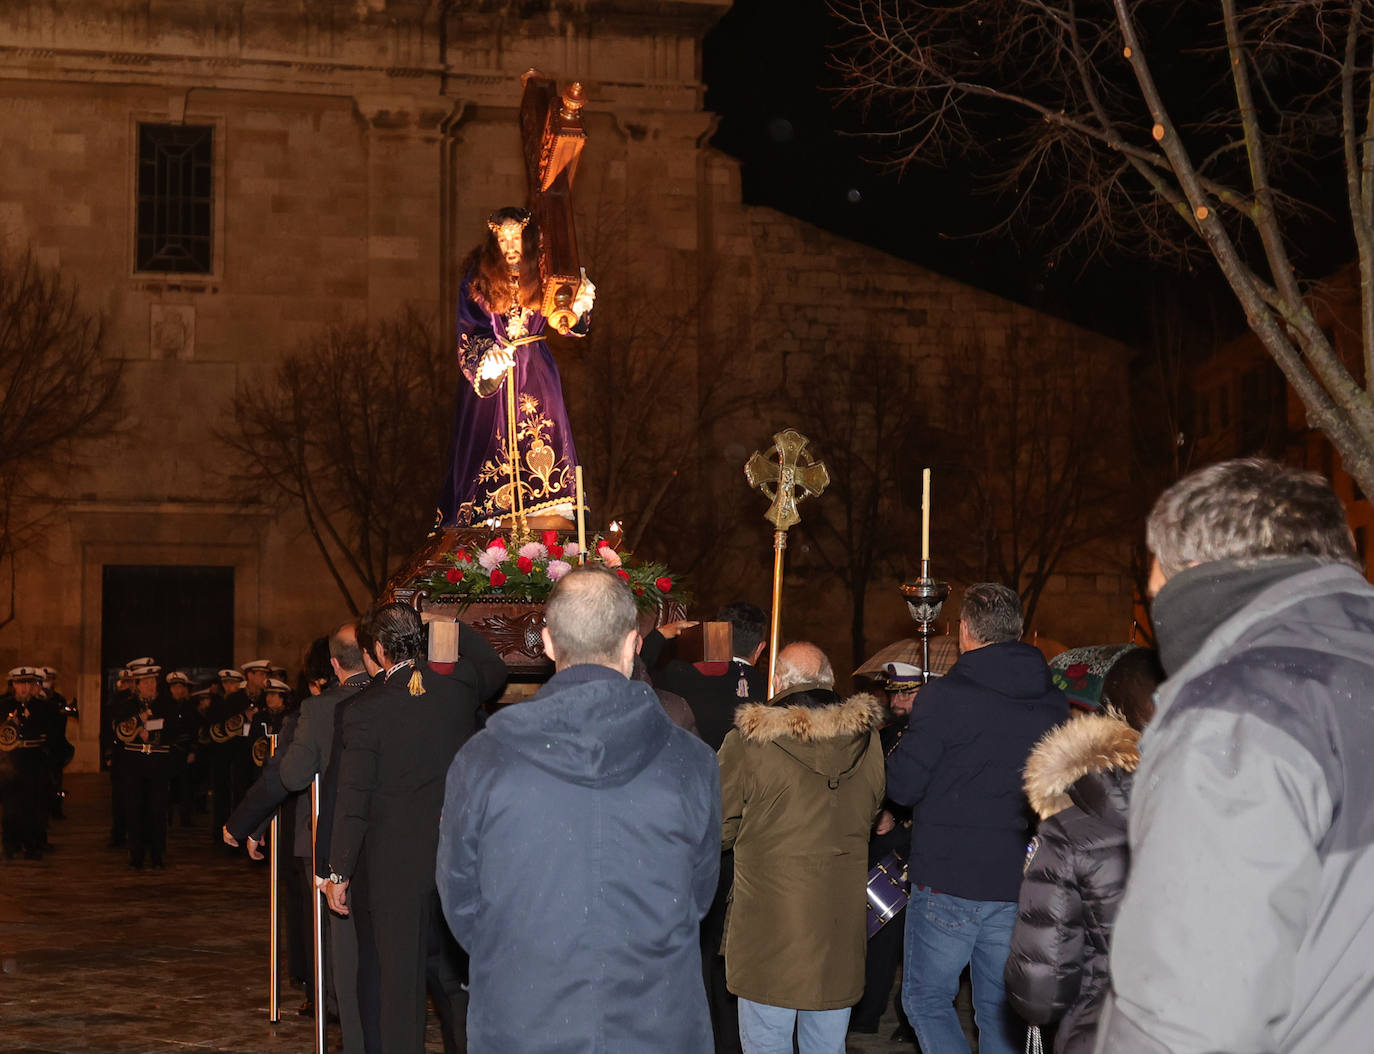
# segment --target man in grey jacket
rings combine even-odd
[[[1374,621],[1374,591],[1361,574],[1341,503],[1321,476],[1247,458],[1210,466],[1181,480],[1161,496],[1148,521],[1154,623],[1167,678],[1157,695],[1157,715],[1143,736],[1130,818],[1131,871],[1110,951],[1114,993],[1099,1026],[1096,1051],[1112,1054],[1307,1054],[1367,1050],[1374,1031],[1374,975],[1368,967],[1374,940]]]

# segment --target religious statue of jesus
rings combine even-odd
[[[463,375],[457,395],[451,459],[440,508],[442,526],[468,527],[493,520],[517,521],[538,528],[557,518],[570,520],[574,505],[574,476],[577,457],[562,394],[560,376],[544,336],[547,320],[543,312],[543,278],[540,265],[540,231],[532,213],[522,208],[504,207],[490,216],[486,238],[466,259],[457,308],[457,350]],[[587,334],[596,289],[583,272],[570,308],[577,321],[566,334],[581,337]]]

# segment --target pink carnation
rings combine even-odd
[[[533,560],[545,559],[548,555],[548,552],[545,546],[538,542],[529,542],[519,548],[518,552],[518,556]]]
[[[563,556],[571,558],[578,556],[581,550],[577,542],[570,540],[563,545]]]
[[[506,549],[499,547],[492,547],[479,554],[477,560],[478,564],[489,573],[496,570],[507,557]]]
[[[617,552],[608,546],[602,546],[598,551],[598,555],[605,565],[609,568],[619,568],[621,565],[621,560]]]
[[[554,559],[550,561],[547,566],[546,572],[548,577],[551,581],[557,581],[572,570],[572,565],[566,561]]]

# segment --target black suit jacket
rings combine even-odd
[[[360,690],[337,703],[333,709],[328,758],[321,782],[320,812],[315,837],[315,868],[318,878],[328,878],[330,871],[329,860],[332,842],[332,834],[337,801],[339,767],[337,763],[342,751],[344,717],[347,711],[371,690],[385,682],[379,673],[364,683]]]
[[[501,689],[506,677],[506,666],[482,635],[465,624],[460,627],[460,660],[450,675],[440,675],[421,662],[395,670],[384,681],[355,697],[352,705],[342,707],[342,741],[338,761],[338,787],[327,862],[331,870],[350,877],[363,853],[367,853],[369,881],[375,891],[425,891],[434,887],[434,864],[447,770],[455,754],[475,730],[477,712],[483,702]],[[423,691],[411,692],[412,677],[417,671]]]
[[[234,809],[225,824],[229,831],[241,844],[249,836],[259,837],[265,824],[289,796],[290,792],[283,784],[280,775],[280,768],[285,751],[289,749],[298,728],[298,712],[292,712],[285,717],[279,735],[276,752],[267,760],[260,775]],[[297,844],[295,850],[301,856],[301,847]]]

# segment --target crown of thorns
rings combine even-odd
[[[518,218],[500,218],[499,213],[493,213],[488,222],[488,226],[493,235],[522,233],[531,219],[531,214],[528,210],[520,209]]]

